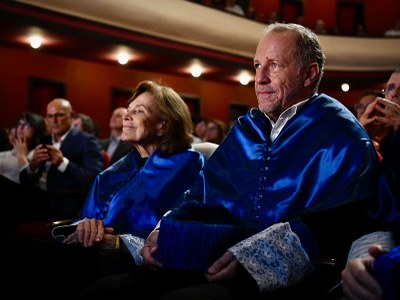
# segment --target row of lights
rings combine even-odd
[[[126,47],[120,47],[117,53],[116,58],[119,64],[124,65],[128,63],[130,59],[129,49]],[[199,59],[194,59],[189,69],[192,76],[196,78],[200,77],[204,71],[204,68],[201,63]],[[30,45],[33,49],[37,49],[41,47],[43,40],[42,36],[38,34],[32,34],[28,39]],[[246,85],[252,80],[252,76],[248,71],[243,71],[239,74],[238,79],[242,85]]]
[[[203,68],[199,60],[195,59],[192,64],[190,68],[191,75],[196,78],[200,77],[203,72]],[[32,48],[37,49],[41,46],[43,40],[41,36],[37,35],[33,35],[29,37],[29,42]],[[117,55],[117,60],[119,64],[124,65],[128,63],[129,59],[129,53],[125,50],[120,50]],[[252,75],[247,71],[242,71],[238,77],[239,80],[242,85],[247,85],[250,81],[252,79]],[[349,84],[344,83],[340,86],[343,92],[348,92],[350,88]]]

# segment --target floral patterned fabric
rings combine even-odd
[[[141,255],[141,250],[144,245],[145,239],[135,236],[131,234],[123,234],[119,235],[121,239],[124,243],[128,249],[134,260],[137,265],[141,265],[143,261],[143,257]]]
[[[299,238],[291,229],[290,225],[287,223],[277,223],[229,248],[237,259],[256,281],[260,292],[269,291],[289,286],[299,282],[309,275],[314,269],[307,254],[302,247]]]

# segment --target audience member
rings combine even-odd
[[[226,5],[224,9],[228,12],[234,14],[242,16],[245,16],[245,13],[242,7],[235,1],[237,0],[226,0]]]
[[[359,120],[368,133],[374,144],[382,160],[382,164],[385,174],[387,180],[396,197],[400,197],[400,189],[398,184],[400,176],[400,156],[397,154],[400,153],[400,133],[398,129],[400,125],[400,68],[393,71],[387,82],[384,94],[385,98],[377,97],[368,105]]]
[[[0,175],[5,177],[19,185],[19,173],[21,168],[26,166],[33,157],[33,150],[40,142],[40,137],[46,133],[46,125],[43,117],[33,112],[24,112],[19,115],[15,126],[16,130],[16,135],[12,145],[14,149],[0,152]],[[8,135],[6,140],[9,140]]]
[[[400,18],[396,20],[393,28],[388,29],[384,34],[387,37],[399,37],[400,35]]]
[[[35,189],[25,188],[21,187],[19,178],[20,170],[27,165],[31,161],[35,147],[39,144],[41,136],[46,133],[46,125],[43,117],[33,112],[23,112],[18,116],[17,121],[13,128],[16,128],[16,136],[12,139],[13,143],[13,149],[11,150],[0,152],[0,188],[4,195],[2,203],[4,214],[1,220],[1,232],[7,235],[11,234],[16,223],[26,220],[32,215],[39,218],[42,216],[42,205],[43,201],[40,197],[41,193],[37,194]],[[33,201],[33,199],[38,199],[38,201]]]
[[[119,107],[114,109],[110,118],[109,123],[110,133],[109,137],[100,141],[104,150],[107,152],[110,158],[110,164],[112,164],[124,156],[128,153],[134,148],[131,143],[121,140],[121,135],[123,130],[122,126],[124,114],[128,111],[125,107]]]
[[[381,98],[377,98],[370,104],[367,107],[364,114],[369,115],[374,111],[378,112],[382,115],[374,114],[370,123],[372,126],[367,128],[372,132],[374,127],[389,127],[390,131],[381,142],[382,163],[381,170],[382,174],[380,182],[379,201],[379,205],[375,212],[375,217],[389,226],[390,232],[373,232],[355,241],[354,245],[349,254],[348,262],[342,273],[343,285],[343,292],[347,299],[389,299],[384,294],[384,290],[374,277],[374,270],[375,256],[382,253],[390,250],[398,240],[400,232],[400,214],[399,209],[400,197],[400,193],[398,185],[400,178],[400,160],[398,154],[400,150],[400,135],[398,130],[400,115],[400,69],[396,69],[391,75],[386,85],[385,94],[385,101]],[[390,273],[389,268],[386,272]]]
[[[361,117],[364,113],[366,109],[366,107],[378,97],[384,97],[384,93],[382,91],[378,90],[368,90],[364,92],[362,96],[358,102],[354,104],[354,113],[359,121]]]
[[[194,136],[198,138],[198,142],[204,142],[207,134],[207,127],[208,119],[204,117],[200,117],[199,120],[196,121],[194,127]]]
[[[271,11],[269,16],[266,22],[268,24],[273,24],[279,22],[279,15],[277,11]]]
[[[204,139],[204,141],[219,144],[221,143],[227,132],[227,126],[222,120],[216,119],[212,119],[208,121],[207,126],[207,130]]]
[[[46,145],[39,144],[34,150],[33,157],[29,164],[20,172],[20,181],[22,185],[30,187],[35,187],[45,192],[48,203],[48,215],[46,220],[52,220],[72,218],[76,216],[80,209],[92,183],[98,173],[104,169],[104,159],[102,153],[100,144],[96,137],[90,134],[80,131],[72,126],[73,115],[74,113],[70,102],[65,99],[57,98],[48,103],[46,116],[48,127],[51,131],[52,137],[52,145]]]
[[[325,26],[325,21],[321,19],[317,19],[319,20],[316,20],[316,23],[314,28],[314,32],[317,34],[326,34],[327,32]]]
[[[79,130],[79,131],[83,131],[92,134],[98,138],[99,138],[99,133],[97,129],[97,126],[91,117],[85,114],[81,113],[76,113],[73,117],[73,126]],[[106,168],[110,166],[110,159],[109,155],[106,150],[103,149],[102,151],[104,158],[105,163],[104,164],[104,168]]]
[[[316,254],[345,257],[352,240],[366,230],[368,201],[376,195],[375,179],[378,165],[376,152],[367,134],[353,114],[337,100],[317,91],[323,73],[325,59],[317,35],[300,25],[275,23],[268,26],[257,47],[254,62],[256,72],[255,89],[258,100],[258,109],[253,108],[238,120],[223,141],[207,161],[195,186],[185,195],[187,201],[161,219],[160,226],[149,235],[142,250],[144,266],[137,266],[129,273],[103,278],[84,291],[80,298],[106,299],[122,297],[144,292],[147,299],[193,299],[194,295],[199,299],[254,299],[263,291],[266,299],[270,299],[272,291],[293,287],[313,274],[311,260]],[[225,227],[217,215],[214,221],[208,219],[211,214],[195,213],[202,205],[214,212],[229,210],[224,219],[233,218],[243,231],[235,237],[243,240],[229,247],[224,244],[221,250],[229,249],[206,270],[192,271],[163,267],[175,262],[190,263],[207,256],[213,257],[213,233],[223,233]],[[302,298],[309,298],[320,288],[314,284]],[[189,202],[195,210],[184,210]],[[222,236],[217,235],[215,242],[224,240]],[[162,254],[166,254],[161,262],[157,260]],[[189,199],[203,200],[193,202]]]
[[[94,133],[94,123],[93,119],[89,116],[83,113],[77,113],[73,115],[72,125],[80,131],[83,131],[92,134],[96,136]]]
[[[128,111],[124,113],[122,139],[134,145],[134,150],[97,176],[79,216],[72,225],[56,227],[53,234],[65,234],[71,230],[71,234],[61,243],[42,241],[13,240],[6,245],[15,260],[11,264],[11,274],[17,274],[10,281],[14,279],[26,288],[26,284],[33,287],[25,292],[31,296],[39,292],[38,296],[54,295],[52,289],[63,290],[63,297],[67,293],[72,293],[78,287],[87,283],[106,272],[117,272],[120,267],[127,271],[128,265],[123,264],[126,250],[124,235],[116,236],[127,231],[136,235],[129,240],[138,242],[135,258],[140,260],[139,251],[145,239],[155,226],[164,213],[179,202],[183,194],[194,182],[204,163],[204,157],[191,147],[193,126],[188,108],[180,96],[170,88],[151,81],[144,81],[139,83],[129,101]],[[125,248],[125,252],[111,250],[118,247]],[[36,263],[41,270],[40,275],[34,267]],[[54,287],[48,289],[50,282]],[[118,263],[120,258],[122,266]],[[10,250],[12,246],[17,248]]]

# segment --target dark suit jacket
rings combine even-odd
[[[134,147],[131,143],[120,140],[116,149],[112,156],[110,158],[110,164],[112,164],[117,161],[124,156],[134,149]],[[100,142],[104,150],[107,151],[108,147],[110,143],[110,138],[105,138],[107,139],[102,139]]]
[[[77,130],[74,127],[68,134],[62,143],[60,149],[65,157],[69,159],[69,164],[64,172],[60,172],[53,164],[50,168],[47,177],[47,192],[49,204],[50,218],[54,220],[69,218],[74,218],[82,207],[84,200],[95,178],[104,168],[104,158],[101,146],[98,140],[95,136]],[[38,172],[35,177],[29,177],[26,168],[20,174],[20,181],[22,185],[34,185],[39,178],[42,172]]]

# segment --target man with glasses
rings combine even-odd
[[[104,169],[104,159],[101,146],[99,142],[95,136],[80,131],[73,126],[73,110],[70,102],[65,99],[57,98],[48,103],[46,117],[47,125],[52,137],[52,144],[48,145],[40,144],[35,148],[32,160],[29,165],[22,169],[20,176],[21,184],[32,187],[33,186],[45,191],[48,199],[48,220],[55,220],[75,217],[81,207],[87,193],[96,175]]]
[[[390,278],[392,273],[387,262],[383,270],[379,268],[381,276],[372,275],[377,267],[375,257],[390,250],[399,240],[400,234],[400,214],[399,210],[400,196],[399,178],[400,168],[400,134],[398,129],[400,122],[400,67],[392,73],[384,90],[385,98],[376,98],[366,109],[360,120],[372,138],[379,137],[379,150],[382,155],[382,175],[380,183],[380,197],[379,206],[374,214],[389,225],[389,231],[378,231],[362,237],[355,241],[349,254],[349,258],[346,268],[342,271],[343,291],[346,299],[389,299],[391,294],[400,290],[394,286],[399,278]],[[389,255],[393,257],[399,257],[400,248],[398,247]],[[397,259],[397,269],[399,264]],[[393,283],[388,285],[389,281]]]

